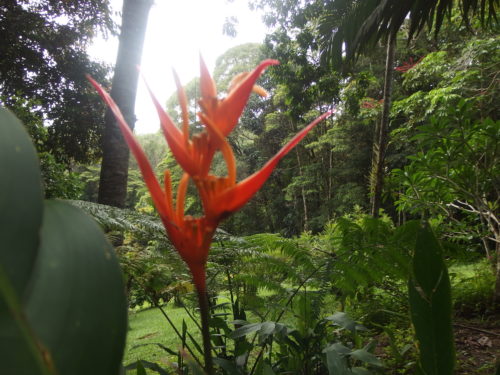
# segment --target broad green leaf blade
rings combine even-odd
[[[0,249],[0,261],[15,292],[21,299],[29,280],[31,271],[36,258],[43,207],[42,202],[43,197],[38,159],[30,138],[20,121],[10,112],[4,108],[0,108],[0,238],[2,242]]]
[[[241,337],[253,332],[257,331],[261,329],[262,323],[252,323],[243,326],[231,332],[230,337],[234,339],[237,338]]]
[[[330,350],[326,352],[326,358],[328,373],[330,375],[351,375],[352,373],[347,366],[346,359],[341,356],[334,350]]]
[[[187,365],[193,375],[206,375],[205,371],[204,370],[191,356],[187,355],[185,357],[186,366]]]
[[[263,365],[262,374],[265,375],[275,375],[275,373],[270,364],[266,362]]]
[[[350,332],[354,332],[357,330],[366,330],[366,329],[363,325],[358,324],[345,313],[343,312],[336,312],[336,313],[326,318],[326,320],[332,321],[335,324],[343,328],[352,331]]]
[[[242,372],[235,363],[225,359],[221,358],[214,358],[213,360],[215,364],[225,371],[226,374],[231,375],[235,375],[242,374]]]
[[[323,350],[323,353],[325,353],[331,350],[332,350],[336,351],[339,355],[343,355],[343,356],[347,355],[351,353],[351,349],[350,349],[342,344],[340,343],[334,343],[330,345]]]
[[[45,205],[40,249],[25,307],[27,317],[41,341],[50,351],[59,374],[86,375],[108,375],[119,374],[124,347],[127,324],[127,308],[121,271],[113,249],[98,226],[92,219],[75,207],[59,201],[48,201]]]
[[[361,361],[371,365],[379,367],[383,367],[383,365],[381,361],[373,354],[364,349],[359,349],[351,352],[350,355],[354,358]]]
[[[452,375],[454,367],[455,356],[452,327],[452,311],[450,282],[447,269],[442,257],[442,249],[430,228],[426,226],[418,231],[413,259],[413,274],[409,282],[409,298],[412,322],[415,328],[416,337],[419,342],[420,359],[419,364],[423,372],[427,375]]]
[[[41,344],[32,329],[24,314],[21,303],[0,263],[0,308],[4,310],[0,316],[0,353],[9,354],[3,358],[0,364],[0,373],[6,375],[49,375],[54,374],[54,369],[50,354]]]
[[[254,374],[257,375],[275,375],[275,373],[268,361],[269,360],[262,360],[262,358],[261,358],[258,363],[255,369]]]
[[[269,321],[267,322],[263,322],[259,331],[259,335],[266,336],[267,336],[273,333],[275,329],[276,325],[274,322]]]
[[[22,375],[17,368],[17,363],[23,363],[23,370],[30,375],[46,372],[42,350],[22,311],[22,301],[37,254],[40,227],[42,218],[42,191],[38,160],[32,143],[22,124],[13,114],[4,108],[0,108],[0,237],[1,241],[0,248],[0,349],[2,359],[0,366],[0,373],[7,375]]]
[[[268,338],[270,335],[274,333],[276,326],[275,322],[267,321],[269,322],[265,322],[261,323],[261,327],[259,331],[258,332],[258,340],[259,344],[263,344]]]

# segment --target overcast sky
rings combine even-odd
[[[175,90],[171,69],[175,69],[179,75],[182,83],[186,84],[193,78],[199,75],[199,53],[203,56],[210,70],[213,71],[216,58],[233,46],[250,42],[262,42],[265,34],[265,27],[261,20],[261,15],[248,9],[247,0],[235,0],[231,2],[224,0],[156,0],[150,12],[149,20],[141,66],[142,70],[154,92],[162,104]],[[139,87],[136,108],[137,121],[136,126],[136,133],[147,133],[156,132],[159,128],[159,123],[150,100],[141,81]],[[106,40],[96,40],[90,51],[91,55],[112,64],[115,63],[118,41],[114,39]],[[239,22],[237,26],[238,36],[233,38],[223,35],[222,30],[225,19],[232,16],[236,16]],[[114,9],[120,11],[123,0],[111,0]]]

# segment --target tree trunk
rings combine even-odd
[[[301,193],[303,209],[304,214],[303,218],[304,222],[303,224],[302,231],[308,231],[309,229],[309,225],[308,208],[306,194],[303,184],[301,187]],[[302,165],[300,155],[298,149],[300,148],[296,147],[295,149],[298,167],[300,177],[303,177]]]
[[[496,247],[496,266],[495,281],[496,279],[495,285],[493,302],[495,309],[496,309],[500,308],[500,244],[497,238],[497,241],[495,245]]]
[[[386,62],[384,82],[384,89],[382,117],[379,126],[376,127],[372,161],[371,184],[372,196],[371,213],[376,219],[379,215],[384,178],[384,168],[385,154],[388,141],[387,137],[389,124],[389,116],[391,107],[392,95],[393,70],[396,46],[396,32],[391,32],[388,37],[387,45]]]
[[[122,21],[118,52],[112,84],[111,95],[120,108],[129,126],[134,129],[135,117],[134,111],[138,80],[138,72],[136,67],[140,63],[148,18],[149,12],[154,0],[123,0]],[[104,204],[123,208],[125,205],[127,189],[129,150],[124,140],[113,116],[108,109],[106,116],[103,143],[103,155],[101,167],[98,202]]]

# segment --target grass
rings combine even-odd
[[[158,308],[149,308],[142,310],[129,312],[129,330],[127,338],[127,343],[124,360],[125,365],[136,362],[137,360],[142,359],[153,362],[157,362],[164,366],[168,366],[175,358],[157,345],[158,343],[167,347],[176,352],[182,343],[171,326]],[[189,332],[193,335],[195,339],[201,341],[201,336],[195,324],[189,317],[183,308],[176,307],[171,304],[162,307],[179,331],[181,331],[183,320],[185,321]]]
[[[484,259],[474,263],[460,264],[456,264],[449,267],[449,271],[452,287],[452,297],[454,306],[456,313],[463,315],[475,315],[479,314],[487,309],[492,299],[495,280],[491,265]]]
[[[123,362],[125,366],[136,362],[142,360],[159,363],[163,367],[169,367],[177,358],[161,348],[158,344],[165,346],[177,353],[181,345],[181,341],[159,308],[155,308],[144,305],[148,308],[131,310],[129,313],[129,330],[127,336],[127,343]],[[183,321],[185,321],[188,331],[201,347],[202,341],[200,331],[183,307],[177,307],[172,303],[168,303],[162,307],[165,312],[179,332],[182,332]],[[187,338],[187,343],[191,348],[195,354],[199,354],[189,338]],[[224,296],[218,296],[218,303],[228,302],[228,299]],[[199,321],[199,316],[190,309],[191,314]]]

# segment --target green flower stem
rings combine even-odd
[[[200,310],[201,322],[201,329],[203,341],[204,355],[205,366],[205,370],[208,375],[213,375],[214,373],[212,357],[211,352],[211,342],[209,326],[209,318],[210,314],[209,309],[208,299],[206,291],[206,288],[197,286],[197,290],[199,306]]]

